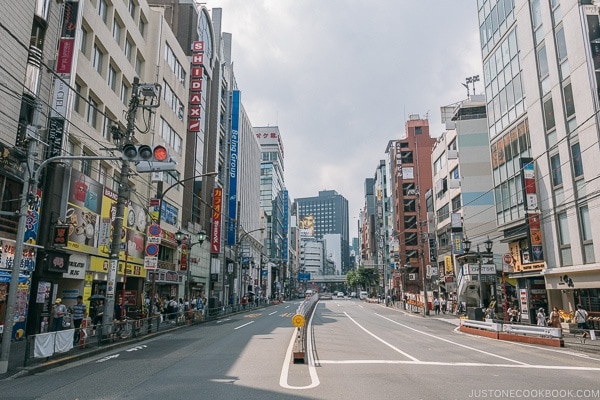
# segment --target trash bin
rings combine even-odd
[[[478,307],[468,307],[467,310],[467,316],[469,320],[474,320],[483,321],[484,319],[484,314],[485,316],[483,309]]]

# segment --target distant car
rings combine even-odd
[[[344,293],[342,292],[338,292],[337,295],[338,298],[344,298]]]
[[[356,292],[351,292],[350,297],[352,298],[356,298],[357,297]]]
[[[332,300],[333,297],[331,293],[324,292],[326,293],[320,293],[319,298],[321,300]]]
[[[363,300],[368,297],[368,292],[364,291],[361,291],[359,295],[360,300]]]

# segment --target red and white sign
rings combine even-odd
[[[505,264],[511,265],[513,261],[512,255],[509,253],[505,253],[503,256],[503,260]]]

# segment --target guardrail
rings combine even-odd
[[[464,326],[480,329],[489,331],[498,332],[502,331],[502,323],[496,323],[492,321],[483,321],[473,320],[461,319],[461,325]]]
[[[511,324],[500,324],[503,332],[524,335],[536,335],[541,337],[562,338],[562,329],[558,328],[538,326],[521,325]]]
[[[313,311],[319,299],[319,294],[315,293],[307,299],[301,303],[297,310],[297,314],[302,315],[305,321],[303,325],[296,328],[296,340],[293,351],[293,357],[294,363],[304,363],[307,350],[308,322]]]

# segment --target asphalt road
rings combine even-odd
[[[432,317],[425,318],[382,306],[349,299],[319,301],[309,327],[311,332],[307,364],[293,364],[291,357],[291,345],[295,337],[291,321],[300,302],[290,302],[175,331],[105,354],[52,369],[36,375],[0,381],[0,399],[326,399],[397,399],[550,398],[600,398],[600,357],[569,350],[504,342],[460,333],[452,323]]]

